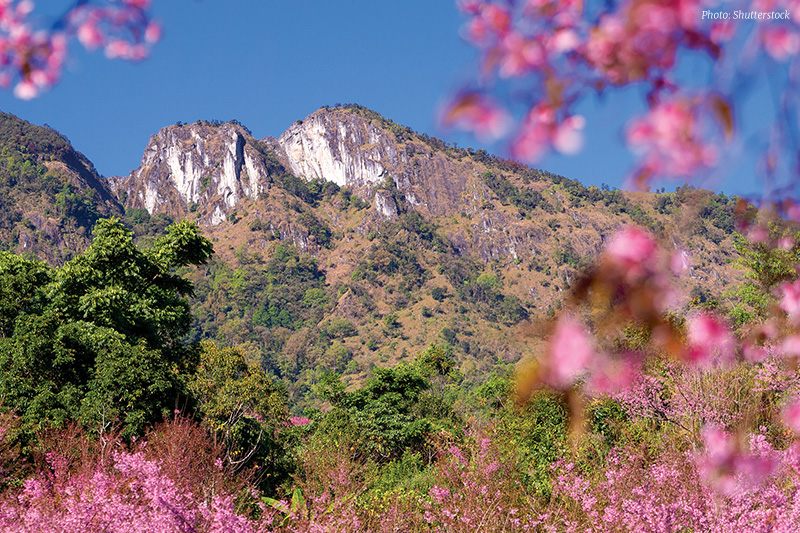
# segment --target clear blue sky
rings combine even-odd
[[[30,102],[18,101],[8,92],[0,92],[0,108],[36,124],[46,123],[69,137],[75,147],[89,157],[103,176],[126,175],[138,166],[150,135],[166,125],[203,119],[238,120],[250,128],[256,137],[278,136],[293,122],[328,104],[360,103],[401,124],[464,146],[483,147],[505,156],[504,146],[486,146],[464,135],[437,129],[435,114],[440,103],[451,92],[473,79],[478,54],[459,37],[463,21],[453,0],[315,0],[293,1],[261,0],[154,0],[153,13],[164,25],[164,35],[147,60],[137,64],[106,60],[99,53],[89,54],[74,46],[71,60],[61,82],[53,90]],[[586,148],[576,157],[549,157],[535,166],[591,184],[621,187],[633,162],[620,140],[621,127],[631,112],[641,109],[635,87],[624,94],[605,99],[599,107],[593,98],[582,107],[588,119]],[[755,191],[750,170],[738,168],[735,180],[724,179],[726,169],[705,184],[709,188],[737,194]],[[39,4],[53,10],[61,0],[39,0]]]

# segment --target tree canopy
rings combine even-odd
[[[190,370],[189,352],[182,341],[192,322],[187,296],[192,295],[192,284],[174,272],[179,267],[205,264],[213,253],[212,243],[201,235],[196,224],[185,221],[171,225],[165,235],[144,250],[135,246],[131,234],[117,218],[99,221],[94,230],[93,242],[87,251],[59,268],[51,268],[41,261],[25,259],[7,252],[0,253],[0,397],[5,405],[19,412],[23,420],[23,429],[30,432],[73,419],[97,429],[119,420],[127,434],[135,434],[160,417],[181,392],[181,376]]]

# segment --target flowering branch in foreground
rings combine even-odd
[[[159,24],[152,20],[148,12],[150,0],[79,0],[49,27],[38,27],[34,21],[34,3],[30,0],[0,0],[0,86],[7,88],[12,86],[16,97],[30,100],[59,82],[67,56],[70,41],[75,38],[89,51],[101,49],[109,59],[117,58],[135,61],[143,59],[149,54],[150,46],[159,40],[161,32]]]
[[[766,178],[799,177],[795,164],[798,145],[790,117],[797,116],[800,37],[800,9],[794,0],[671,1],[659,0],[613,0],[609,2],[582,2],[574,0],[462,0],[458,3],[467,20],[463,35],[482,55],[475,85],[454,96],[442,114],[444,125],[456,125],[482,136],[498,138],[512,130],[508,117],[515,116],[517,124],[510,137],[511,155],[532,163],[551,150],[571,155],[581,149],[585,120],[575,109],[591,95],[633,87],[640,91],[645,113],[630,119],[624,135],[629,147],[640,158],[629,178],[641,187],[654,177],[683,179],[709,173],[721,160],[721,152],[734,135],[750,134],[738,108],[746,89],[768,77],[775,90],[775,113],[764,154]]]

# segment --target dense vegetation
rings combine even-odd
[[[467,386],[453,346],[445,341],[427,346],[405,363],[374,368],[365,383],[348,387],[340,378],[349,362],[345,340],[358,333],[351,321],[325,317],[331,296],[316,260],[280,243],[266,262],[240,251],[238,270],[211,259],[211,244],[188,222],[173,224],[140,249],[118,219],[99,221],[90,249],[58,268],[5,252],[0,255],[0,394],[3,398],[0,464],[5,489],[0,501],[2,527],[40,529],[68,520],[86,531],[117,530],[126,522],[145,529],[160,526],[169,530],[286,531],[321,529],[378,531],[634,530],[680,523],[695,531],[756,523],[767,513],[791,530],[797,473],[791,466],[792,438],[778,414],[800,385],[795,371],[784,367],[771,355],[754,364],[739,363],[697,371],[660,353],[643,327],[629,323],[613,341],[620,353],[634,349],[648,354],[646,369],[630,386],[616,393],[593,395],[576,411],[576,391],[537,390],[527,397],[515,398],[512,372],[500,366],[477,385]],[[736,246],[747,281],[731,290],[732,308],[716,301],[713,307],[734,317],[742,335],[772,314],[779,284],[795,279],[799,256],[796,248],[776,248],[741,238]],[[374,240],[381,243],[365,256],[362,277],[374,271],[397,281],[398,289],[413,292],[425,254],[447,253],[447,245],[434,226],[412,215],[402,217]],[[710,427],[746,432],[755,455],[738,455],[769,472],[734,492],[721,487],[698,454]],[[501,314],[506,296],[495,291],[500,280],[465,261],[445,265],[441,272],[460,292],[438,291],[438,298],[454,298]],[[228,315],[218,326],[236,328],[252,321],[251,333],[287,332],[283,339],[273,339],[276,360],[254,365],[247,361],[248,337],[236,349],[200,340],[204,313]],[[299,416],[289,416],[295,402],[282,383],[295,380],[306,361],[284,359],[281,345],[300,335],[314,335],[315,357],[307,383],[319,403]],[[186,297],[204,292],[193,324]],[[186,278],[193,265],[208,269],[197,286]],[[777,239],[792,235],[779,223],[771,228]],[[79,494],[95,494],[78,504]]]

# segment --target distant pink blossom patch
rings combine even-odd
[[[306,417],[298,416],[294,416],[289,418],[289,422],[291,426],[297,426],[306,425],[311,423],[311,420]]]

